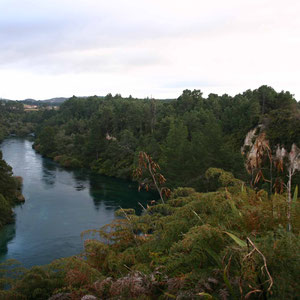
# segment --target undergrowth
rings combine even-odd
[[[29,270],[19,269],[14,272],[14,279],[3,273],[1,282],[0,299],[47,299],[60,293],[69,299],[80,299],[85,295],[93,295],[99,299],[296,299],[300,293],[299,275],[300,265],[299,248],[300,244],[299,233],[299,200],[293,205],[292,224],[293,232],[286,232],[286,199],[284,195],[274,195],[270,197],[265,191],[255,191],[245,186],[243,182],[237,180],[229,173],[216,169],[208,171],[207,176],[219,180],[219,188],[216,192],[198,193],[190,188],[179,188],[174,190],[170,198],[166,203],[147,207],[141,216],[137,216],[132,209],[121,209],[115,213],[119,216],[111,223],[93,232],[100,235],[100,239],[90,239],[85,241],[85,250],[83,254],[72,258],[58,260],[44,267],[35,267]]]

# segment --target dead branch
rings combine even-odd
[[[265,257],[262,253],[256,246],[248,236],[247,238],[247,242],[250,243],[253,248],[250,253],[247,254],[244,258],[244,260],[251,257],[253,253],[257,252],[262,258],[264,262],[263,267],[262,265],[261,270],[262,274],[264,269],[268,277],[268,281],[267,279],[266,282],[269,282],[269,286],[267,290],[268,292],[270,291],[272,287],[274,282],[272,277],[269,271],[267,266],[267,262]],[[256,292],[259,290],[254,290],[256,291],[252,291],[252,292]]]

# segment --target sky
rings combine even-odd
[[[123,96],[165,98],[176,98],[186,89],[199,89],[206,95],[211,93],[235,95],[249,89],[255,89],[262,85],[272,86],[276,91],[286,90],[294,94],[296,99],[300,101],[300,0],[294,0],[183,0],[104,0],[0,0],[0,98],[19,100],[27,98],[44,99],[55,97],[64,97],[114,94],[118,93]]]

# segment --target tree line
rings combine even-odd
[[[133,209],[121,209],[116,212],[117,219],[102,228],[91,231],[100,235],[101,240],[86,240],[83,255],[58,260],[46,266],[26,270],[11,262],[7,262],[0,266],[0,296],[4,299],[98,299],[296,299],[299,291],[298,275],[299,271],[299,203],[298,192],[300,161],[300,105],[289,92],[277,92],[267,85],[254,90],[249,90],[235,96],[210,94],[206,99],[199,90],[186,90],[175,100],[166,101],[151,99],[122,98],[121,95],[83,98],[74,97],[62,104],[58,111],[19,112],[13,111],[11,115],[13,122],[7,121],[6,135],[15,129],[16,115],[25,128],[32,128],[36,135],[34,147],[38,151],[67,167],[87,167],[104,175],[138,179],[141,188],[149,189],[154,186],[159,194],[161,200],[151,202],[144,208],[141,216],[136,215]],[[14,193],[11,169],[0,157],[0,205]],[[3,114],[7,120],[10,114]]]
[[[168,101],[149,99],[122,98],[119,94],[114,96],[79,98],[75,96],[62,104],[59,111],[49,111],[33,113],[26,116],[26,122],[37,123],[35,149],[67,167],[87,167],[104,175],[127,178],[132,178],[132,171],[137,164],[138,152],[143,151],[149,154],[160,166],[171,187],[188,186],[201,190],[207,190],[205,183],[205,171],[210,167],[220,168],[231,172],[238,178],[248,181],[249,177],[245,169],[241,150],[246,134],[259,124],[263,124],[269,144],[274,148],[278,145],[286,147],[288,152],[293,144],[300,145],[300,116],[299,104],[289,92],[276,92],[272,87],[262,86],[255,90],[249,90],[235,96],[210,94],[206,99],[199,90],[185,90],[177,99]]]

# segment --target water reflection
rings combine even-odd
[[[114,211],[120,207],[127,208],[135,208],[137,212],[142,212],[138,202],[150,201],[155,196],[145,192],[138,192],[137,187],[134,183],[90,173],[86,170],[67,170],[61,167],[51,160],[44,158],[33,150],[31,141],[14,138],[3,142],[1,146],[4,158],[13,168],[14,173],[24,178],[23,192],[26,199],[25,205],[15,208],[16,218],[15,224],[7,226],[0,233],[0,263],[4,259],[16,259],[28,266],[48,263],[54,259],[77,254],[83,250],[83,241],[80,236],[81,231],[98,228],[112,221],[114,217]]]
[[[137,192],[138,188],[137,184],[133,183],[129,181],[120,181],[115,179],[97,175],[92,173],[90,176],[90,194],[94,201],[95,207],[99,207],[102,201],[108,210],[116,207],[129,208],[134,208],[139,215],[141,212],[141,208],[138,204],[138,202],[146,203],[147,201],[156,197],[156,195],[150,193],[140,192],[142,193]]]
[[[8,247],[7,246],[10,241],[15,238],[16,232],[16,228],[15,224],[10,224],[6,226],[5,227],[3,230],[0,230],[0,259],[6,255],[8,251]]]
[[[76,190],[80,191],[85,189],[89,187],[89,178],[88,171],[86,170],[73,170],[72,172],[73,178],[75,182],[75,186]]]

